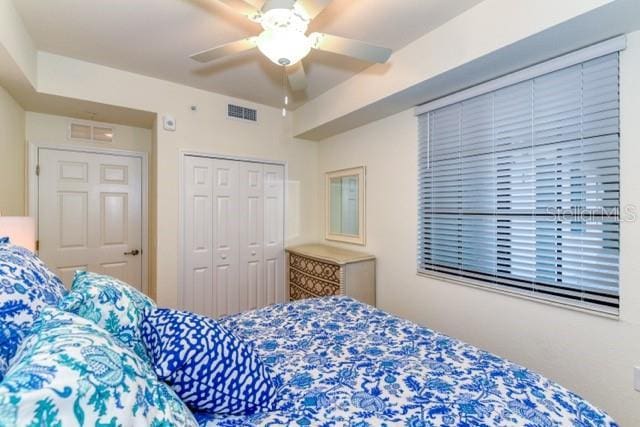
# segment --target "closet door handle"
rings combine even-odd
[[[134,250],[128,252],[124,252],[124,255],[138,256],[136,255],[140,254],[140,251],[138,249],[134,249]]]
[[[227,259],[227,255],[225,254],[221,254],[220,257],[222,260],[226,260]]]
[[[251,256],[255,256],[256,255],[256,251],[252,251],[251,254]]]

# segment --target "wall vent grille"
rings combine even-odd
[[[257,122],[257,110],[245,107],[232,104],[228,104],[228,117],[250,121]]]
[[[88,142],[113,142],[114,138],[114,128],[107,126],[84,122],[70,122],[68,130],[68,138],[72,140]]]

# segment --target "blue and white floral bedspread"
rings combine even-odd
[[[277,411],[245,417],[196,416],[203,426],[412,426],[617,426],[611,418],[578,396],[544,377],[489,353],[345,297],[333,297],[273,306],[223,319],[222,324],[252,344],[277,378],[279,389],[279,402]]]

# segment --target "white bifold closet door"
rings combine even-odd
[[[284,270],[284,167],[280,165],[192,156],[185,156],[183,186],[183,221],[184,225],[182,303],[184,309],[213,317],[218,317],[285,301]]]

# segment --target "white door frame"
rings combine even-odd
[[[205,158],[257,163],[283,166],[284,170],[283,187],[283,244],[286,248],[287,218],[287,189],[286,185],[288,181],[288,162],[279,160],[263,159],[253,157],[217,154],[209,152],[205,152],[189,150],[180,150],[178,155],[179,167],[179,214],[178,247],[178,307],[184,310],[184,304],[183,293],[184,287],[182,282],[184,277],[184,262],[183,258],[184,250],[184,186],[184,161],[187,156],[203,157]],[[288,294],[288,290],[285,285],[288,280],[284,277],[282,286],[285,286],[285,298]]]
[[[82,146],[71,144],[53,144],[44,142],[28,141],[27,197],[28,203],[27,211],[29,216],[33,217],[36,225],[36,239],[39,240],[38,201],[39,194],[38,183],[39,178],[36,173],[36,169],[38,162],[38,153],[40,149],[45,149],[83,153],[123,156],[140,158],[142,166],[141,173],[141,178],[142,216],[141,220],[142,232],[141,266],[142,272],[142,290],[147,296],[149,291],[148,274],[148,189],[149,185],[148,166],[148,153],[144,152],[115,149],[108,149],[100,147]]]

